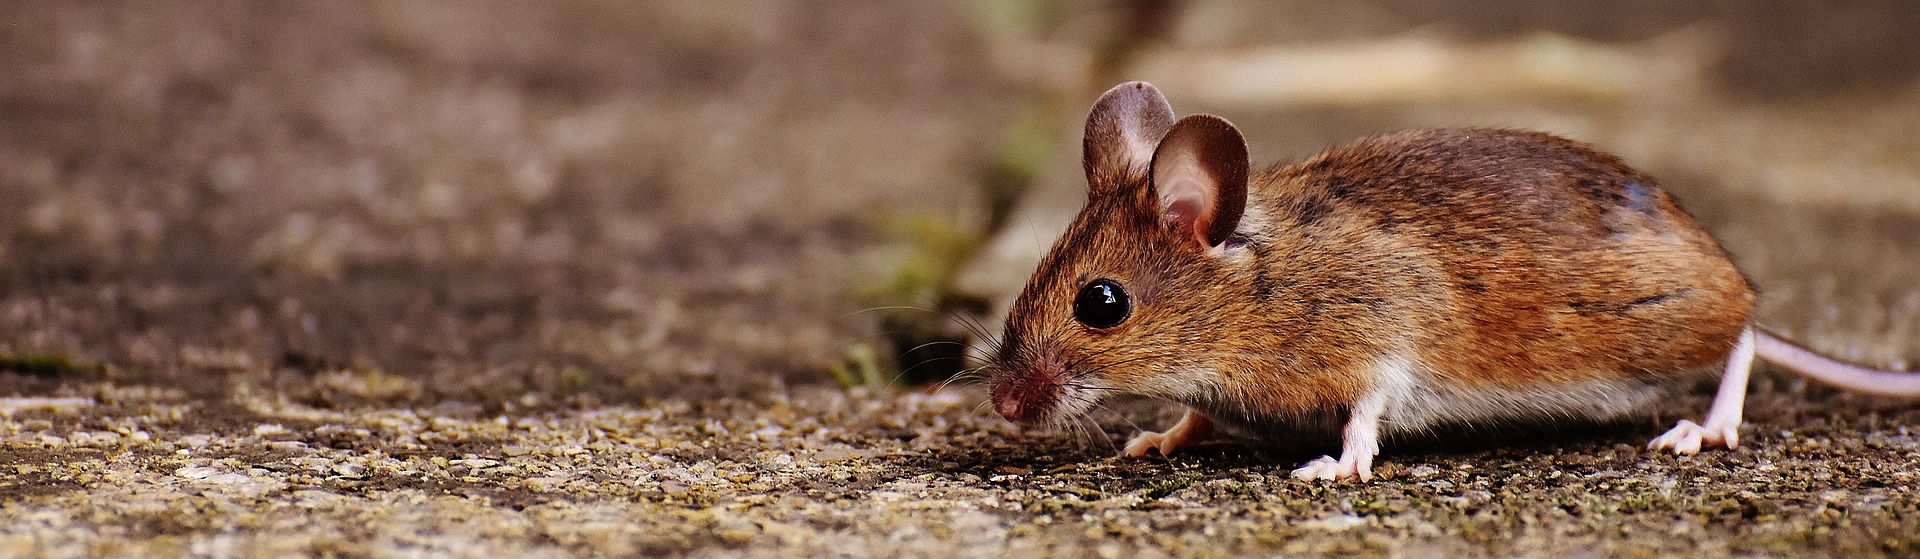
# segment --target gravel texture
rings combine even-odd
[[[1391,449],[1373,482],[1332,484],[1293,480],[1289,468],[1332,442],[1279,448],[1222,442],[1173,459],[1110,459],[1119,438],[1026,433],[978,412],[978,395],[800,389],[761,397],[666,401],[544,413],[496,415],[457,405],[329,410],[243,389],[229,402],[193,402],[175,391],[100,385],[61,399],[8,399],[0,426],[0,453],[9,457],[0,496],[0,553],[17,556],[184,555],[394,555],[499,556],[645,555],[979,557],[1067,555],[1134,556],[1299,555],[1502,556],[1573,552],[1591,555],[1904,555],[1920,552],[1919,412],[1842,397],[1815,402],[1790,394],[1758,394],[1746,449],[1679,459],[1640,448],[1658,427],[1650,422],[1572,433],[1450,438]]]

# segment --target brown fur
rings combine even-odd
[[[1387,290],[1418,305],[1393,318],[1405,322],[1421,360],[1446,379],[1464,384],[1548,382],[1600,377],[1635,377],[1709,366],[1724,358],[1747,321],[1755,297],[1720,246],[1649,177],[1584,144],[1536,132],[1470,129],[1403,132],[1365,139],[1265,176],[1256,204],[1295,211],[1278,223],[1275,243],[1314,256],[1334,247],[1316,242],[1319,237],[1367,237],[1388,251],[1348,253],[1340,260],[1416,260],[1408,272],[1442,283]],[[1314,205],[1336,218],[1303,219],[1296,208]],[[1299,266],[1283,260],[1261,258],[1262,270]]]

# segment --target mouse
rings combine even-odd
[[[1321,430],[1339,435],[1339,454],[1314,459],[1291,472],[1299,479],[1368,481],[1383,439],[1421,434],[1446,425],[1556,425],[1572,420],[1612,422],[1640,412],[1686,380],[1720,372],[1720,386],[1703,421],[1682,420],[1647,446],[1686,456],[1714,447],[1737,448],[1748,375],[1756,357],[1841,390],[1884,396],[1920,397],[1920,375],[1841,363],[1755,327],[1755,290],[1719,242],[1648,175],[1587,144],[1541,132],[1486,128],[1412,130],[1369,136],[1298,162],[1252,171],[1243,134],[1223,118],[1199,113],[1178,119],[1160,90],[1139,80],[1115,86],[1098,99],[1086,119],[1082,154],[1088,189],[1086,204],[1044,257],[1014,302],[986,369],[992,406],[1005,419],[1025,425],[1067,425],[1115,395],[1141,396],[1185,406],[1184,417],[1164,432],[1140,432],[1125,444],[1122,456],[1171,455],[1213,438],[1221,430],[1257,437]]]

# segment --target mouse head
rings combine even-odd
[[[1236,230],[1247,201],[1248,154],[1242,135],[1225,120],[1205,114],[1176,120],[1169,104],[1153,86],[1141,81],[1118,85],[1101,96],[1088,117],[1083,148],[1089,191],[1086,206],[1046,256],[1011,309],[993,369],[991,388],[995,409],[1010,421],[1036,423],[1076,416],[1094,405],[1102,395],[1117,392],[1189,401],[1214,384],[1207,348],[1230,318],[1221,315],[1235,297],[1231,271],[1248,260]]]

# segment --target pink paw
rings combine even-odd
[[[1324,456],[1309,462],[1292,472],[1295,479],[1334,481],[1357,478],[1361,481],[1368,481],[1371,477],[1371,455],[1363,453],[1357,456],[1338,459],[1329,456]]]
[[[1738,424],[1714,425],[1710,421],[1708,426],[1703,426],[1688,420],[1681,420],[1674,428],[1650,442],[1648,448],[1658,450],[1669,450],[1678,455],[1694,455],[1704,448],[1717,446],[1733,449],[1738,446]]]
[[[1128,440],[1123,449],[1123,456],[1130,457],[1138,457],[1145,456],[1150,450],[1157,450],[1163,455],[1169,455],[1179,448],[1169,444],[1173,439],[1166,434],[1157,432],[1143,431]]]
[[[1176,452],[1204,442],[1212,437],[1214,428],[1210,420],[1195,412],[1189,411],[1178,423],[1164,433],[1144,431],[1130,439],[1124,447],[1123,457],[1143,457],[1150,450],[1156,449],[1164,456],[1169,456]]]

